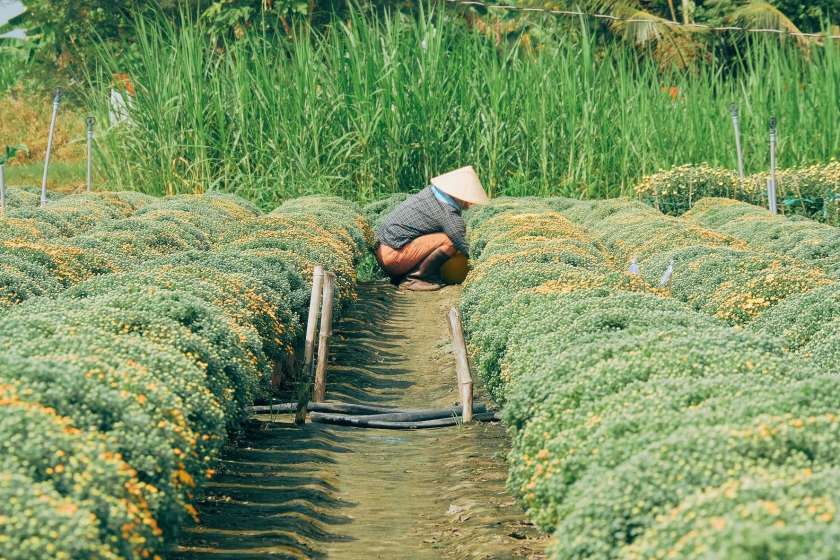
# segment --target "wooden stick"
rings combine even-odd
[[[323,287],[323,306],[321,316],[321,320],[318,351],[318,358],[315,378],[314,401],[320,403],[324,402],[326,389],[326,376],[328,364],[330,342],[332,335],[332,326],[335,280],[335,274],[330,272],[326,275]]]
[[[457,377],[463,411],[463,422],[471,422],[473,418],[473,381],[470,373],[468,357],[460,314],[456,307],[452,307],[447,314],[447,321],[452,339],[454,355],[455,355]]]
[[[271,384],[272,388],[279,388],[282,383],[282,374],[283,366],[281,361],[277,360],[272,360],[272,371]]]
[[[305,375],[311,377],[313,369],[313,359],[315,343],[316,330],[324,280],[324,268],[319,265],[314,267],[312,290],[310,302],[306,333],[304,352],[304,361],[303,370]]]
[[[307,386],[300,388],[299,401],[296,411],[295,424],[300,425],[305,424],[307,405],[309,400],[309,396],[312,373],[312,366],[315,343],[315,336],[324,280],[324,268],[320,265],[314,266],[312,287],[306,333],[305,337],[304,358],[301,383]]]

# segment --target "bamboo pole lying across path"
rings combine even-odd
[[[339,422],[345,422],[345,425],[360,425],[370,420],[383,421],[406,422],[413,422],[454,417],[460,417],[462,410],[460,406],[435,409],[429,409],[407,410],[390,413],[353,416],[341,415],[330,413],[322,413],[312,412],[311,417],[314,422],[316,418],[329,420],[334,419]],[[487,411],[485,403],[477,403],[473,412],[483,413]]]
[[[374,418],[356,423],[352,423],[354,417],[312,414],[312,422],[344,425],[348,425],[361,428],[406,430],[417,429],[444,427],[457,425],[463,421],[462,417],[453,416],[446,418],[412,422],[383,421]],[[473,421],[482,422],[492,422],[501,420],[501,412],[488,412],[476,414],[472,416]]]
[[[407,412],[405,410],[396,408],[366,405],[343,403],[318,403],[310,402],[307,407],[309,411],[318,412],[324,412],[344,414],[355,414],[366,415]],[[257,413],[282,412],[295,412],[298,407],[298,403],[284,403],[270,406],[264,405],[248,407],[249,411]]]
[[[318,351],[318,358],[315,379],[314,398],[315,402],[324,403],[326,388],[326,376],[328,364],[330,343],[332,335],[333,301],[334,303],[335,274],[329,271],[325,278],[323,289],[323,306],[322,310]]]
[[[461,402],[463,409],[463,422],[469,422],[473,420],[473,382],[469,368],[468,358],[462,324],[460,314],[456,307],[452,307],[446,315],[449,329],[452,340],[456,364],[457,382],[458,380]]]
[[[309,399],[309,385],[313,370],[312,364],[315,344],[315,336],[324,280],[324,268],[320,265],[315,265],[313,272],[313,279],[306,333],[305,337],[304,358],[302,374],[302,382],[305,386],[300,388],[299,401],[296,408],[295,424],[300,425],[305,422],[307,406]]]

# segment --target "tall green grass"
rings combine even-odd
[[[724,68],[711,61],[687,72],[666,71],[621,43],[601,50],[586,29],[573,40],[533,50],[522,45],[501,46],[442,12],[431,12],[411,20],[399,17],[370,20],[354,15],[344,23],[337,21],[323,37],[301,28],[292,42],[283,35],[253,33],[224,46],[212,43],[201,25],[184,25],[176,32],[164,22],[143,20],[131,57],[101,52],[103,75],[130,73],[137,87],[132,126],[113,128],[100,141],[102,166],[110,187],[140,190],[156,194],[221,189],[245,195],[268,208],[282,199],[317,192],[368,201],[396,191],[420,189],[433,176],[459,166],[474,164],[491,195],[562,195],[578,197],[604,197],[632,193],[632,185],[645,174],[676,164],[703,162],[737,168],[732,122],[726,105],[739,101],[746,171],[758,171],[769,166],[767,117],[779,117],[779,166],[828,161],[840,153],[840,53],[835,43],[805,53],[793,45],[750,43],[733,66]],[[107,114],[104,94],[94,101],[102,115]],[[675,100],[669,92],[672,87],[680,88]]]

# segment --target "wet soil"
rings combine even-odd
[[[404,431],[371,430],[311,423],[295,428],[290,414],[273,419],[261,415],[236,448],[227,452],[198,509],[201,523],[184,528],[179,548],[170,558],[298,558],[356,560],[386,559],[542,559],[546,540],[529,521],[506,488],[508,439],[501,423],[468,425],[430,430]],[[457,403],[454,362],[444,314],[461,297],[458,286],[433,293],[403,293],[386,284],[361,285],[355,309],[336,326],[328,378],[327,400],[410,408],[450,407]],[[497,408],[480,385],[476,387],[476,401]]]

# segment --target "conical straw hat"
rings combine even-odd
[[[472,166],[467,166],[441,175],[432,179],[430,183],[441,191],[455,198],[469,203],[481,205],[487,205],[490,201],[482,186],[478,177]]]

